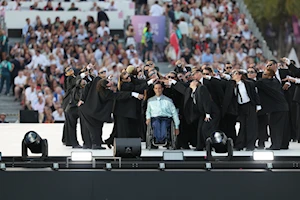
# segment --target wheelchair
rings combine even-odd
[[[155,143],[155,140],[153,130],[151,123],[148,126],[147,124],[146,141],[146,148],[150,151],[153,146],[157,147],[161,146],[163,147],[167,147],[167,149],[171,149],[175,150],[176,148],[176,143],[177,137],[175,134],[175,125],[173,120],[172,119],[170,128],[167,132],[167,137],[165,143]]]

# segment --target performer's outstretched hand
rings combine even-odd
[[[84,102],[80,100],[77,105],[79,108],[83,103],[84,105]]]

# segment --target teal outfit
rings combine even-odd
[[[178,129],[179,127],[180,122],[176,108],[171,99],[163,95],[162,95],[159,97],[155,96],[150,98],[148,101],[146,115],[146,119],[150,119],[154,117],[166,117],[173,118],[174,124],[175,124],[175,128]]]
[[[9,77],[11,76],[12,64],[8,61],[5,60],[1,62],[0,65],[1,80],[0,85],[0,92],[1,94],[4,84],[5,81],[6,83],[6,90],[5,94],[8,94],[9,93],[10,85],[11,78]]]
[[[150,32],[145,32],[145,39],[147,44],[146,51],[153,51],[153,34]]]

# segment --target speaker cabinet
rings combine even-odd
[[[133,158],[140,157],[141,153],[141,139],[139,138],[115,138],[114,143],[114,156],[116,157],[129,158]]]
[[[28,110],[20,110],[19,114],[20,118],[20,120],[19,118],[20,123],[39,123],[39,115],[38,111]]]

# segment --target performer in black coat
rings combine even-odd
[[[92,149],[106,149],[101,146],[102,142],[102,130],[104,122],[111,122],[111,114],[113,109],[113,105],[115,100],[124,100],[129,99],[133,96],[139,99],[143,99],[143,95],[133,92],[114,92],[108,88],[114,84],[106,79],[101,79],[100,77],[96,77],[89,88],[89,93],[88,91],[87,96],[82,99],[81,104],[79,110],[82,115],[83,121],[86,125],[91,137],[92,143]]]
[[[77,123],[79,116],[78,107],[78,103],[81,98],[83,90],[86,84],[86,80],[82,79],[78,79],[76,82],[76,86],[72,89],[70,101],[66,108],[65,113],[66,119],[65,124],[67,128],[68,137],[73,148],[81,148],[81,147],[78,142],[77,137]],[[82,122],[82,120],[80,120],[81,133],[83,141],[84,141],[83,148],[87,149],[92,147],[91,140],[87,130],[85,130],[85,126]]]
[[[296,116],[297,116],[296,109],[297,111],[296,106],[294,102],[292,100],[295,90],[295,85],[287,81],[281,81],[283,80],[287,77],[292,75],[289,69],[278,69],[278,65],[276,61],[274,60],[269,60],[266,67],[272,69],[275,73],[275,78],[281,83],[284,94],[289,106],[289,118],[285,128],[286,133],[284,140],[290,141],[291,139],[295,139],[296,135],[296,123],[297,125]],[[285,144],[289,144],[286,141]],[[288,146],[287,146],[283,148],[288,148]]]
[[[254,83],[250,81],[246,80],[245,74],[240,70],[234,70],[232,74],[232,79],[237,83],[234,89],[234,93],[237,95],[238,109],[238,116],[240,123],[240,128],[238,136],[236,140],[235,146],[236,150],[242,150],[244,147],[247,150],[255,150],[255,143],[257,139],[258,130],[257,123],[257,115],[256,111],[261,109],[260,101]]]
[[[275,72],[271,69],[266,69],[263,74],[262,79],[256,82],[256,85],[258,89],[261,102],[262,108],[259,112],[263,113],[261,114],[269,113],[270,117],[269,124],[271,140],[272,144],[269,149],[274,150],[278,150],[284,147],[288,146],[288,144],[284,144],[285,140],[284,139],[285,129],[285,125],[288,119],[288,111],[289,107],[282,90],[280,82],[274,78]]]
[[[120,138],[141,137],[140,136],[138,132],[138,124],[139,126],[137,119],[138,118],[141,111],[141,109],[137,108],[140,106],[140,102],[136,102],[139,100],[130,98],[122,101],[117,101],[115,105],[114,113],[117,119],[117,137]],[[155,81],[155,79],[147,81],[143,80],[145,81],[139,82],[142,84],[134,84],[131,79],[130,75],[126,72],[123,72],[120,76],[118,88],[119,91],[135,92],[143,94],[145,89]]]
[[[80,78],[75,76],[74,71],[72,68],[73,67],[67,67],[65,70],[65,75],[64,86],[65,94],[63,98],[62,107],[64,110],[64,112],[71,99],[71,93],[76,84],[76,80]],[[71,142],[70,141],[68,137],[67,139],[68,133],[66,132],[68,132],[66,124],[66,120],[64,124],[63,131],[62,142],[67,146],[72,146]]]
[[[200,151],[204,149],[206,139],[215,131],[217,126],[219,122],[219,118],[220,114],[218,109],[212,100],[206,86],[202,85],[196,80],[190,83],[190,87],[186,88],[184,85],[174,80],[169,80],[172,85],[176,90],[184,95],[184,114],[186,118],[188,124],[192,124],[197,120],[197,143],[196,150]],[[195,77],[197,73],[201,73],[200,69],[193,72],[193,76]]]

